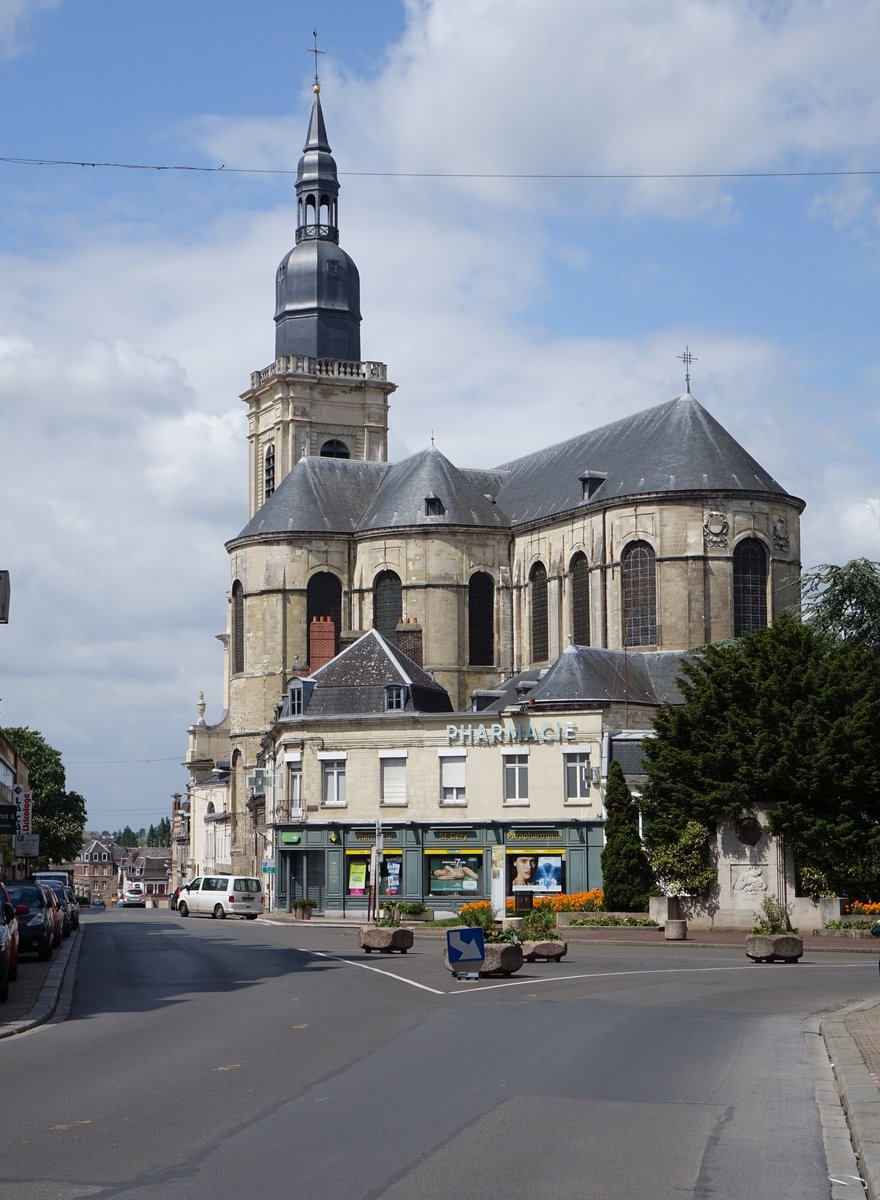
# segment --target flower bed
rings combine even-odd
[[[603,890],[599,888],[588,891],[570,894],[534,895],[533,906],[536,909],[549,909],[556,912],[594,912],[602,910],[604,902]],[[513,914],[516,910],[516,903],[514,898],[508,898],[506,902],[506,910],[508,914]]]
[[[880,917],[880,902],[867,902],[853,901],[844,910],[846,914],[850,914],[864,916],[871,916]]]

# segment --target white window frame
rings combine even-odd
[[[384,807],[406,807],[408,803],[406,769],[408,753],[404,750],[379,751],[380,779],[380,804]]]
[[[564,803],[568,805],[582,805],[591,803],[591,766],[590,747],[582,746],[568,746],[563,752],[563,768],[564,776],[563,781]],[[569,789],[569,769],[578,770],[572,760],[581,759],[576,794],[572,794]]]
[[[504,807],[510,807],[518,806],[525,807],[529,806],[528,776],[529,758],[528,747],[519,747],[514,750],[502,750],[503,775],[502,780],[502,796]],[[511,782],[515,785],[513,789],[508,788]]]
[[[442,806],[453,806],[462,807],[467,805],[467,786],[466,782],[467,764],[467,753],[457,750],[438,750],[439,774],[439,801]],[[453,781],[459,773],[450,766],[447,770],[447,763],[460,765],[461,784]]]
[[[347,807],[346,788],[346,754],[319,753],[318,757],[322,763],[322,807]]]

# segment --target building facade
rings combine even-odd
[[[230,564],[222,719],[208,725],[202,708],[190,731],[187,761],[193,830],[198,806],[213,805],[215,867],[246,874],[260,868],[272,824],[255,782],[267,732],[291,678],[311,676],[370,629],[400,648],[446,692],[452,711],[467,711],[473,694],[496,688],[498,681],[549,668],[572,644],[637,656],[680,651],[767,625],[792,599],[800,568],[800,500],[788,494],[687,390],[685,394],[513,461],[479,469],[460,469],[432,445],[399,464],[387,462],[389,398],[394,390],[384,363],[361,357],[359,280],[355,264],[339,245],[339,185],[317,89],[296,185],[297,241],[276,272],[275,360],[252,376],[242,398],[248,409],[249,521],[227,544]],[[496,787],[478,788],[485,864],[492,848],[490,823],[506,810]],[[586,843],[569,861],[571,879],[592,880]],[[556,803],[560,823],[569,818],[556,771]],[[424,774],[423,751],[407,744],[414,770]],[[375,787],[361,819],[376,824]],[[206,843],[191,860],[202,871],[211,856]],[[320,833],[305,817],[303,847]],[[356,847],[328,842],[321,849],[343,853]],[[544,750],[529,746],[530,762],[543,762]],[[341,865],[333,877],[337,896],[346,874]],[[578,737],[588,740],[599,732],[579,725]],[[414,848],[401,831],[401,855]]]

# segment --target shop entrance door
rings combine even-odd
[[[315,901],[319,910],[324,910],[326,879],[325,851],[321,850],[313,850],[305,852],[305,897]]]

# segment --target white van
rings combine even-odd
[[[181,917],[192,915],[205,915],[221,919],[229,915],[237,915],[251,920],[260,915],[263,899],[260,879],[253,877],[211,875],[197,878],[188,884],[182,885],[177,903],[177,910]]]

